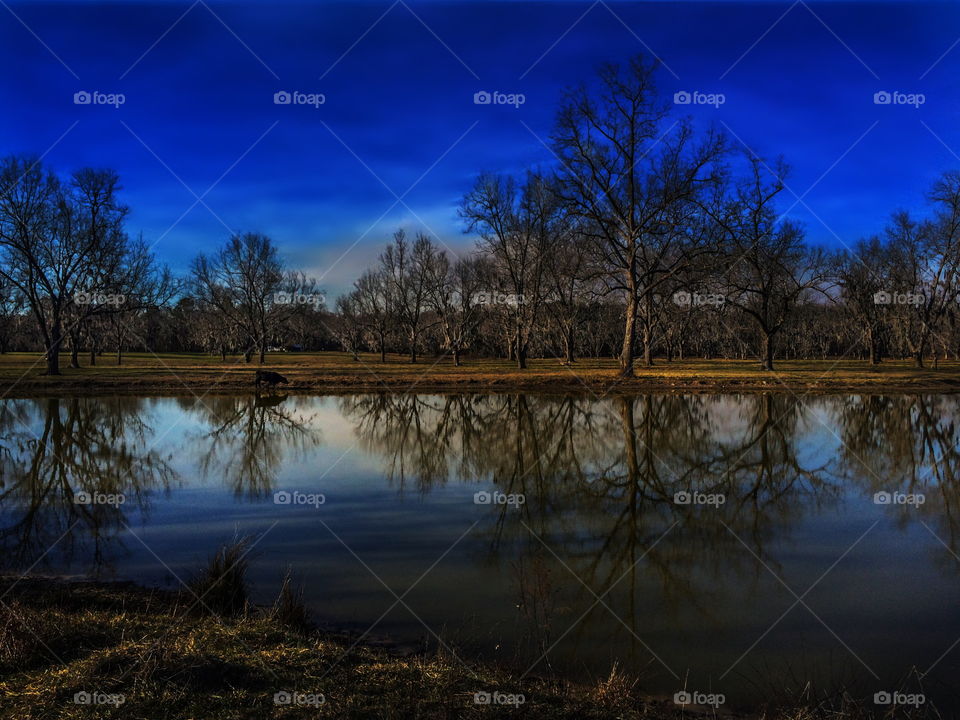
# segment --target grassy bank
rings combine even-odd
[[[284,593],[275,608],[232,607],[236,597],[215,588],[204,596],[204,608],[198,612],[194,595],[147,590],[128,584],[73,582],[36,578],[0,578],[0,717],[20,720],[47,718],[128,718],[214,720],[238,718],[484,718],[488,717],[665,719],[691,716],[762,717],[772,720],[852,719],[870,717],[868,709],[845,703],[751,715],[676,706],[671,699],[645,696],[638,684],[619,673],[589,686],[542,679],[520,680],[504,670],[435,653],[400,657],[304,626],[294,594]],[[522,706],[476,704],[477,692],[523,695]]]
[[[960,392],[960,362],[942,362],[938,368],[915,369],[910,361],[890,361],[874,367],[860,360],[782,361],[774,372],[763,372],[755,361],[706,360],[660,361],[649,369],[638,364],[635,379],[621,380],[615,360],[582,359],[570,366],[553,359],[533,359],[525,371],[505,360],[467,358],[461,367],[455,367],[450,359],[426,357],[413,365],[401,356],[389,356],[385,364],[375,355],[362,355],[358,362],[345,353],[271,353],[264,367],[281,373],[291,382],[283,388],[289,392],[404,391],[532,391],[597,393],[623,393],[647,391],[707,392],[714,391],[753,392],[780,390],[827,392],[859,391],[876,392]],[[115,393],[185,394],[247,392],[253,390],[253,373],[260,365],[199,354],[130,354],[119,367],[113,355],[103,355],[92,368],[84,355],[81,369],[69,369],[69,357],[63,356],[61,376],[45,376],[43,360],[36,354],[10,353],[0,356],[0,395],[11,397],[50,394]]]
[[[665,703],[640,697],[626,681],[616,677],[591,689],[536,680],[522,684],[494,668],[433,654],[403,658],[361,645],[352,648],[348,638],[326,636],[289,621],[290,614],[262,607],[219,616],[191,610],[193,596],[150,591],[127,584],[68,583],[54,580],[25,579],[18,582],[0,610],[0,718],[182,718],[186,719],[355,717],[417,718],[517,716],[517,708],[475,704],[474,692],[523,693],[522,715],[542,718],[672,717]],[[296,703],[276,705],[277,693],[300,693]]]

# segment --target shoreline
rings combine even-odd
[[[364,642],[321,625],[294,626],[273,607],[251,605],[235,616],[191,609],[190,592],[152,588],[123,580],[106,581],[77,576],[2,574],[0,586],[7,598],[0,617],[9,615],[0,626],[0,697],[6,698],[0,718],[68,717],[85,718],[107,709],[85,698],[106,698],[110,717],[159,717],[198,720],[279,717],[380,717],[385,697],[393,717],[511,717],[517,715],[549,719],[573,717],[666,720],[705,713],[709,708],[676,706],[672,698],[640,693],[636,681],[616,672],[592,685],[534,675],[521,680],[516,672],[487,661],[450,656],[448,651],[425,649],[414,653],[392,652],[389,642],[379,644],[373,635]],[[722,707],[718,712],[732,720],[751,720],[759,715]],[[318,698],[318,702],[277,703],[278,695]],[[498,705],[494,696],[520,698],[519,702]],[[475,700],[478,694],[487,696],[487,702]],[[56,647],[56,660],[46,651]],[[803,716],[775,715],[785,720]],[[15,618],[25,631],[12,627]]]
[[[864,720],[873,714],[869,705],[846,698],[837,706],[799,701],[791,707],[744,709],[676,704],[674,698],[641,691],[639,679],[614,669],[609,676],[590,683],[531,675],[525,678],[506,667],[436,649],[398,654],[371,638],[366,642],[313,623],[304,624],[295,609],[284,612],[283,591],[274,606],[246,605],[238,612],[221,614],[195,605],[189,591],[153,588],[122,580],[97,580],[82,576],[0,574],[0,589],[7,598],[0,611],[0,697],[6,698],[0,718],[93,717],[101,710],[82,697],[120,698],[110,709],[109,717],[159,717],[198,720],[279,717],[371,717],[390,707],[389,717],[498,717],[571,718],[671,720],[694,716],[720,716],[734,720],[808,720],[828,716],[836,720]],[[319,703],[281,707],[277,696],[295,694],[322,699]],[[519,704],[500,706],[489,697],[523,697]]]
[[[389,356],[387,362],[363,354],[358,362],[344,353],[279,353],[268,355],[265,365],[230,358],[225,362],[200,353],[166,354],[130,353],[118,367],[111,356],[103,355],[93,367],[82,357],[81,368],[68,368],[68,358],[62,358],[61,375],[47,376],[36,353],[11,353],[0,356],[0,397],[18,398],[64,396],[125,395],[194,396],[205,394],[255,394],[254,373],[262,368],[280,373],[288,382],[263,391],[270,394],[313,395],[367,393],[532,393],[552,395],[625,396],[653,393],[718,394],[794,393],[933,394],[960,393],[960,361],[942,361],[937,368],[915,368],[910,361],[892,360],[873,367],[863,360],[782,361],[773,371],[761,371],[755,360],[659,360],[653,367],[636,366],[634,378],[621,378],[616,360],[583,358],[570,366],[555,359],[532,359],[527,369],[519,370],[506,359],[470,358],[455,367],[449,357],[425,357],[415,365],[398,356]]]
[[[393,394],[535,394],[591,397],[624,396],[651,394],[751,394],[788,393],[822,395],[843,394],[895,395],[960,393],[960,377],[940,381],[896,382],[868,382],[839,379],[824,379],[816,381],[776,380],[728,380],[722,379],[678,380],[659,378],[639,378],[605,381],[588,380],[561,382],[532,379],[526,381],[504,380],[499,381],[463,379],[438,381],[430,378],[412,383],[401,379],[386,379],[372,382],[367,379],[319,379],[313,382],[296,382],[261,391],[261,395],[297,395],[306,396],[386,393]],[[257,395],[257,389],[249,382],[228,380],[211,383],[157,379],[101,382],[70,378],[65,381],[50,380],[0,383],[0,399],[23,399],[57,397],[132,396],[189,397],[200,395]]]

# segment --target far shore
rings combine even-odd
[[[522,392],[598,396],[650,393],[747,393],[784,392],[797,394],[856,393],[960,393],[960,361],[942,361],[924,368],[915,368],[912,361],[896,359],[872,366],[867,360],[781,360],[773,371],[763,371],[756,360],[657,359],[651,368],[637,363],[634,378],[622,378],[615,359],[584,358],[570,364],[554,359],[532,358],[524,371],[508,360],[466,357],[458,368],[450,357],[423,356],[415,363],[400,355],[389,355],[384,363],[376,354],[362,354],[358,360],[342,352],[293,353],[269,353],[261,366],[255,356],[249,364],[234,355],[225,360],[205,354],[174,353],[159,355],[132,352],[117,366],[115,354],[103,353],[92,367],[87,354],[81,356],[81,368],[70,368],[68,354],[61,357],[61,375],[46,376],[44,359],[38,353],[9,353],[0,355],[0,398],[122,394],[161,395],[243,394],[256,392],[254,373],[260,368],[280,373],[289,381],[274,388],[263,386],[260,392],[302,394],[338,394],[359,392],[478,393]]]

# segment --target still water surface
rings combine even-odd
[[[960,707],[960,462],[958,397],[658,395],[605,399],[507,394],[501,395],[357,395],[341,397],[72,398],[0,402],[0,553],[5,571],[39,571],[135,580],[148,585],[178,587],[220,544],[242,535],[256,539],[250,578],[255,601],[270,603],[288,566],[303,583],[314,618],[332,628],[366,636],[410,648],[443,644],[464,658],[485,657],[533,675],[596,679],[617,668],[638,675],[649,692],[671,694],[682,688],[723,693],[734,706],[797,692],[809,681],[824,694],[844,688],[858,695],[918,686],[944,707]],[[124,495],[123,505],[77,503],[85,496]]]

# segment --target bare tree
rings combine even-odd
[[[333,319],[332,331],[344,349],[351,354],[354,361],[359,361],[359,354],[363,341],[363,325],[357,297],[359,293],[355,290],[347,294],[340,296],[336,302],[336,314]]]
[[[393,304],[391,292],[391,285],[382,269],[367,269],[356,282],[352,296],[358,322],[362,327],[379,353],[381,362],[386,362],[386,347],[388,337],[395,324],[393,314]]]
[[[452,353],[455,366],[460,366],[462,353],[470,346],[471,340],[482,318],[483,305],[480,301],[480,295],[489,285],[490,268],[488,262],[480,257],[461,258],[452,264],[446,255],[441,254],[434,266],[435,275],[430,282],[430,306],[439,319],[444,347]]]
[[[46,355],[47,373],[53,375],[59,374],[59,353],[62,343],[65,308],[71,297],[81,259],[69,240],[60,233],[55,216],[61,193],[60,183],[54,174],[42,166],[40,160],[30,157],[7,157],[0,164],[0,244],[3,250],[3,262],[0,267],[4,279],[24,296],[40,330]],[[64,254],[70,259],[67,264],[51,264],[54,256]],[[54,247],[62,244],[66,253],[50,252]]]
[[[48,374],[60,374],[59,354],[66,336],[72,334],[75,367],[81,329],[85,322],[102,304],[96,300],[138,280],[130,274],[152,261],[144,246],[131,244],[123,228],[128,209],[118,201],[119,181],[115,171],[84,169],[73,174],[68,182],[62,182],[37,159],[26,157],[9,157],[0,162],[0,274],[25,300],[39,327],[46,356]]]
[[[0,354],[6,353],[10,347],[14,337],[16,325],[23,309],[23,301],[22,296],[13,284],[0,273]]]
[[[263,365],[269,343],[287,318],[298,309],[299,298],[320,298],[313,281],[285,269],[277,248],[269,237],[260,233],[245,233],[233,236],[214,256],[199,255],[193,262],[191,284],[192,293],[204,306],[215,311],[240,336],[246,362],[250,362],[254,350],[258,350],[259,362]]]
[[[877,236],[859,241],[852,250],[841,253],[838,259],[837,276],[840,289],[842,305],[848,313],[850,319],[866,332],[870,363],[876,365],[882,361],[886,348],[887,326],[883,304],[876,302],[880,294],[889,292],[893,283],[891,275],[891,258],[888,247]]]
[[[894,310],[901,326],[903,339],[907,345],[917,367],[923,367],[925,354],[948,313],[954,308],[960,291],[960,173],[952,172],[943,175],[935,184],[928,197],[934,206],[932,217],[923,221],[915,221],[905,212],[896,213],[887,231],[895,291],[907,290],[910,302],[895,304]]]
[[[116,365],[122,365],[125,347],[130,338],[149,348],[150,344],[145,342],[138,322],[149,313],[168,306],[183,289],[184,284],[173,276],[169,268],[159,266],[143,241],[132,244],[121,265],[121,282],[115,283],[114,295],[123,298],[123,302],[98,306],[85,324],[90,344],[90,364],[94,366],[100,346],[100,332],[110,331],[116,356]]]
[[[481,246],[489,255],[493,266],[495,297],[488,298],[491,304],[497,304],[509,318],[511,337],[511,350],[519,368],[526,368],[528,349],[538,321],[545,290],[545,261],[549,251],[553,250],[560,231],[559,226],[562,210],[553,187],[544,176],[530,172],[522,185],[511,177],[484,174],[479,177],[474,187],[462,201],[460,213],[467,225],[467,230],[479,233]]]
[[[591,293],[590,259],[589,244],[582,236],[577,226],[568,221],[561,224],[553,248],[545,256],[546,282],[546,301],[550,309],[548,316],[556,326],[563,350],[565,362],[574,363],[576,354],[576,333],[583,316],[587,298]]]
[[[621,375],[633,376],[638,320],[642,334],[645,365],[652,365],[653,333],[658,309],[655,296],[674,273],[688,261],[695,248],[685,247],[690,238],[682,230],[683,217],[696,210],[695,198],[718,177],[715,163],[722,155],[724,143],[721,137],[709,132],[699,144],[686,120],[668,124],[667,110],[655,87],[656,64],[637,57],[625,67],[609,64],[600,68],[598,88],[594,93],[582,87],[568,93],[562,102],[554,133],[554,149],[560,161],[561,194],[569,211],[583,220],[587,238],[591,239],[604,265],[609,269],[609,289],[623,296],[626,306],[624,338],[620,358]]]
[[[778,218],[774,201],[784,187],[782,179],[788,170],[783,163],[777,163],[776,171],[770,171],[760,158],[751,154],[748,158],[748,174],[734,185],[729,196],[723,197],[723,210],[715,215],[718,222],[722,250],[726,258],[725,281],[728,291],[728,300],[753,320],[761,335],[760,359],[762,369],[772,370],[774,366],[775,340],[800,301],[816,291],[822,290],[827,277],[827,266],[822,252],[804,245],[804,233],[798,225]]]
[[[394,234],[393,241],[380,257],[380,263],[393,307],[393,315],[405,334],[411,363],[415,363],[417,359],[417,349],[423,333],[433,324],[427,317],[427,301],[430,294],[430,281],[436,275],[435,266],[442,253],[425,234],[419,232],[412,245],[407,241],[405,230],[399,229]]]
[[[88,245],[113,249],[103,254],[104,264],[87,265],[83,269],[74,303],[68,306],[70,347],[71,351],[70,368],[79,368],[79,353],[83,336],[90,336],[93,331],[92,320],[98,316],[118,312],[127,299],[123,291],[134,280],[127,275],[127,271],[151,260],[144,244],[136,248],[128,244],[123,223],[129,210],[118,202],[119,178],[115,171],[84,169],[74,174],[70,182],[73,199],[69,220],[72,232],[83,238]],[[143,262],[129,256],[136,252],[144,254]]]

